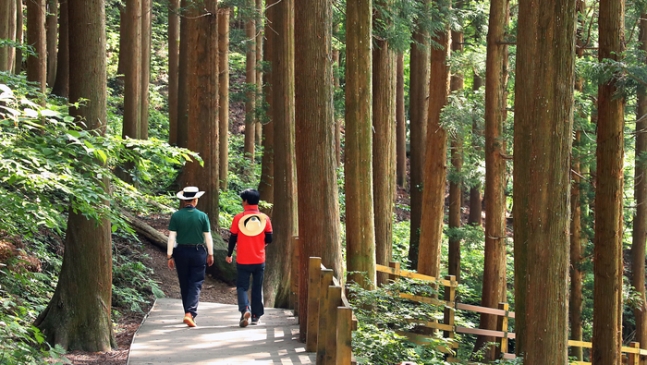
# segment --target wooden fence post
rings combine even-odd
[[[457,282],[456,281],[456,277],[453,275],[449,275],[444,278],[450,281],[450,285],[445,288],[444,295],[444,299],[447,303],[446,304],[454,304],[454,309],[446,305],[444,309],[444,317],[443,321],[445,325],[448,325],[452,327],[452,331],[444,331],[444,337],[454,340],[455,336],[455,332],[454,328],[455,322],[455,299]],[[447,357],[447,361],[452,362],[456,358],[451,354]],[[451,348],[451,345],[447,347]]]
[[[336,365],[347,365],[351,364],[352,352],[352,309],[345,306],[337,307],[337,344],[338,344],[336,352]]]
[[[291,259],[291,273],[292,277],[290,285],[290,292],[289,303],[294,310],[294,314],[300,322],[300,318],[299,311],[300,313],[298,296],[299,290],[299,278],[302,275],[309,275],[306,273],[301,273],[301,258],[302,251],[301,242],[298,236],[291,236],[292,243],[292,247],[294,248],[294,253]]]
[[[631,365],[640,365],[640,357],[639,353],[629,353],[631,354],[627,354],[628,358],[628,364]],[[640,344],[637,342],[631,342],[629,346],[629,347],[640,350]]]
[[[509,303],[499,303],[498,308],[506,312],[504,316],[500,316],[498,320],[498,330],[503,332],[504,336],[500,340],[500,346],[498,350],[500,352],[497,357],[500,358],[504,354],[508,353],[508,336],[507,338],[508,330],[508,317]]]
[[[389,281],[393,282],[397,280],[398,280],[400,273],[400,262],[389,262],[389,267],[393,268],[395,270],[395,274],[390,274],[389,277]]]
[[[322,300],[322,306],[320,310],[320,323],[316,365],[336,365],[337,345],[337,308],[341,303],[341,286],[328,285],[326,298]]]
[[[321,272],[321,258],[317,257],[309,258],[308,276],[309,274],[308,283],[307,314],[306,349],[307,352],[315,352],[317,349],[317,341],[319,322],[319,309],[321,298],[321,285],[320,281],[322,277]]]
[[[321,269],[321,280],[319,290],[321,294],[319,306],[317,346],[317,356],[316,365],[327,365],[331,363],[326,362],[327,329],[334,326],[331,324],[336,324],[336,321],[332,321],[330,314],[329,303],[330,302],[329,297],[330,293],[328,289],[332,282],[333,272],[331,269]]]

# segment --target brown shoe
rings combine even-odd
[[[196,327],[196,324],[193,317],[191,313],[186,313],[184,317],[183,322],[189,327]]]

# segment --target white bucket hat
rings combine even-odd
[[[175,195],[181,200],[191,200],[199,198],[206,192],[202,191],[199,191],[198,187],[193,186],[190,186],[186,187]]]
[[[255,213],[251,214],[247,214],[241,217],[239,221],[238,227],[241,233],[247,236],[251,237],[256,236],[263,232],[266,226],[267,222],[267,216],[262,213]]]

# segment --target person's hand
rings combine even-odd
[[[229,256],[225,258],[225,261],[230,264],[232,263],[232,258],[233,257]]]
[[[173,270],[175,268],[174,259],[171,258],[167,260],[167,265],[170,270]]]
[[[212,266],[214,262],[214,257],[211,253],[211,255],[208,255],[207,260],[207,266]]]

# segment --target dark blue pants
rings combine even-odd
[[[184,313],[191,313],[195,318],[197,315],[197,309],[201,290],[205,277],[207,253],[205,245],[179,245],[173,249],[173,255],[178,276],[184,310]]]
[[[239,311],[244,312],[250,305],[247,293],[250,281],[250,274],[252,277],[251,313],[253,317],[260,317],[264,314],[264,310],[262,292],[263,279],[265,264],[237,264],[237,291]]]

